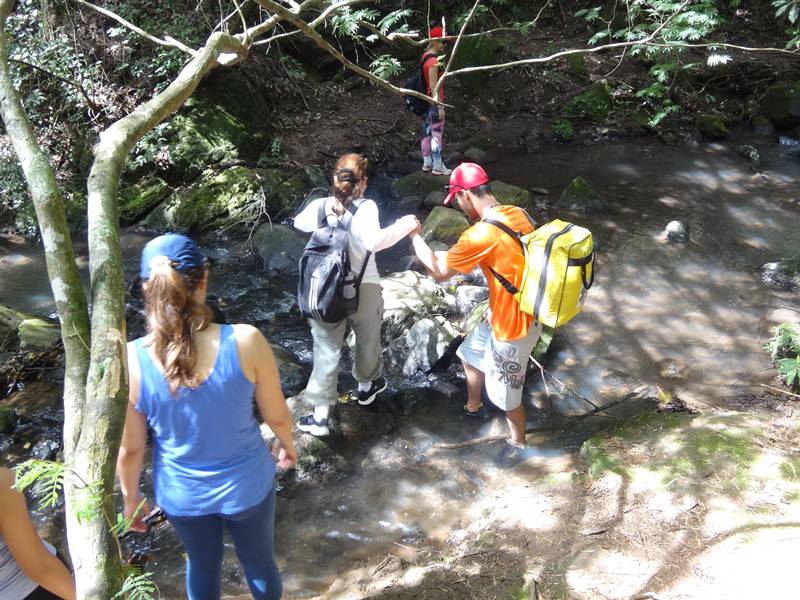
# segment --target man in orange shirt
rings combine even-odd
[[[479,265],[487,278],[489,290],[489,309],[480,324],[467,336],[457,353],[464,366],[467,382],[467,403],[463,409],[468,416],[480,416],[487,413],[481,402],[482,387],[485,383],[489,399],[505,412],[511,434],[510,443],[517,446],[525,446],[525,411],[521,400],[526,371],[531,352],[541,332],[541,325],[533,322],[532,317],[521,311],[516,300],[502,285],[501,278],[517,286],[521,283],[525,262],[520,239],[503,230],[502,225],[519,234],[527,234],[535,228],[535,224],[525,210],[514,206],[500,204],[492,194],[487,174],[478,164],[462,163],[452,172],[444,204],[448,206],[455,197],[459,206],[475,224],[462,234],[457,243],[446,252],[433,253],[418,233],[412,233],[412,243],[418,257],[438,282],[459,273],[468,273]],[[500,227],[486,221],[500,222]]]

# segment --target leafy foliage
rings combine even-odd
[[[370,64],[370,70],[377,76],[383,78],[388,78],[400,74],[402,70],[402,66],[399,60],[389,54],[379,56]]]
[[[792,387],[800,387],[800,356],[796,356],[795,358],[790,358],[780,359],[777,364],[778,373],[783,377],[787,386]]]
[[[152,573],[148,572],[144,572],[138,567],[131,566],[126,568],[125,578],[122,588],[113,596],[111,600],[123,599],[132,600],[153,600],[158,592],[157,586],[152,580]]]
[[[57,461],[30,459],[20,464],[14,468],[16,481],[15,488],[22,491],[37,482],[41,482],[43,493],[41,503],[44,507],[54,507],[57,503],[63,489],[65,470],[65,465]]]
[[[765,344],[764,349],[770,352],[780,376],[784,378],[786,385],[795,389],[800,388],[800,323],[792,323],[788,322],[779,324],[776,328],[774,336]]]

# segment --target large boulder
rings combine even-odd
[[[491,187],[493,194],[498,201],[503,204],[507,204],[525,208],[531,204],[532,200],[531,194],[528,190],[497,180],[491,182]]]
[[[384,304],[384,319],[383,323],[384,339],[392,340],[405,333],[407,329],[417,321],[428,316],[449,312],[455,301],[442,287],[429,277],[414,271],[397,272],[381,279],[382,292]]]
[[[720,140],[728,138],[730,133],[722,119],[716,115],[710,114],[701,114],[696,117],[695,125],[698,131],[706,138],[713,140]]]
[[[392,182],[391,187],[393,195],[398,199],[407,196],[415,196],[424,197],[430,192],[436,191],[441,192],[448,182],[447,178],[430,174],[420,170]]]
[[[302,177],[296,175],[288,176],[279,169],[255,170],[240,165],[220,171],[209,169],[191,185],[176,190],[143,221],[144,225],[152,229],[182,231],[193,233],[223,229],[239,223],[249,223],[260,217],[263,209],[274,219],[292,209],[305,188]]]
[[[768,263],[762,266],[760,271],[764,283],[789,290],[800,289],[800,259],[784,259],[779,261]]]
[[[273,354],[274,354],[278,368],[280,377],[281,387],[286,397],[292,396],[299,393],[304,389],[310,374],[310,369],[304,365],[290,352],[280,346],[272,345]]]
[[[120,218],[123,224],[129,225],[137,222],[144,217],[169,196],[172,190],[164,180],[154,177],[142,181],[134,185],[125,188],[120,191]]]
[[[471,285],[461,285],[456,288],[455,292],[456,306],[459,314],[467,316],[477,304],[488,299],[488,287]]]
[[[433,240],[447,244],[452,244],[456,242],[463,232],[468,229],[470,225],[464,214],[457,210],[442,206],[438,206],[433,209],[428,217],[425,221],[422,228],[422,237],[427,241],[433,241]]]
[[[785,83],[777,84],[769,89],[762,102],[761,113],[771,122],[778,127],[791,127],[796,125],[800,125],[800,81],[789,84]]]
[[[582,212],[602,212],[607,210],[608,206],[604,199],[581,177],[575,177],[562,193],[555,206],[561,209]]]
[[[0,351],[11,351],[21,348],[41,348],[49,346],[60,338],[60,329],[57,323],[18,311],[0,304]]]
[[[473,37],[462,38],[453,59],[453,68],[482,66],[496,63],[495,54],[503,49],[501,41],[495,36],[485,35]],[[482,92],[491,92],[491,86],[487,86],[488,78],[488,72],[480,72],[467,74],[459,77],[459,82],[467,88],[471,95],[476,95]]]
[[[400,368],[405,376],[412,377],[420,373],[427,373],[445,353],[451,344],[460,334],[443,316],[435,316],[419,320],[403,335],[394,340],[386,351],[391,361]]]
[[[298,271],[298,262],[305,246],[307,240],[293,228],[283,225],[262,224],[257,230],[252,239],[253,245],[262,259],[265,270],[270,271],[278,270],[283,271]]]
[[[13,433],[15,429],[17,419],[16,410],[12,407],[4,406],[0,406],[0,434],[4,434],[8,435]]]

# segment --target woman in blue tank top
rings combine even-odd
[[[205,303],[208,275],[205,258],[191,239],[171,233],[154,239],[143,249],[141,270],[149,335],[128,344],[129,402],[117,469],[127,518],[135,515],[143,500],[139,487],[148,427],[153,431],[153,473],[156,504],[163,509],[187,551],[186,587],[189,600],[218,600],[220,596],[220,572],[223,554],[223,527],[229,530],[254,599],[277,600],[283,589],[273,554],[273,531],[275,508],[275,462],[263,442],[252,408],[253,397],[264,420],[277,436],[273,452],[281,468],[290,468],[297,462],[292,437],[292,420],[281,390],[276,363],[268,342],[256,328],[248,325],[212,325],[210,312]],[[142,531],[147,528],[138,514],[131,529]]]

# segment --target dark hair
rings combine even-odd
[[[174,394],[179,387],[197,388],[201,381],[195,372],[197,349],[194,338],[195,332],[206,328],[212,320],[211,310],[204,304],[196,301],[193,294],[203,280],[207,271],[206,267],[187,269],[179,272],[165,255],[154,258],[150,265],[151,271],[150,277],[141,284],[144,294],[148,330],[153,336],[154,352],[162,366],[170,391]]]
[[[349,153],[340,157],[336,164],[333,175],[333,183],[331,191],[334,196],[342,206],[346,208],[363,193],[366,187],[366,177],[368,162],[366,158],[359,154],[355,153]]]
[[[473,194],[479,198],[484,198],[488,195],[493,195],[491,187],[489,183],[486,183],[469,189],[468,191]]]

